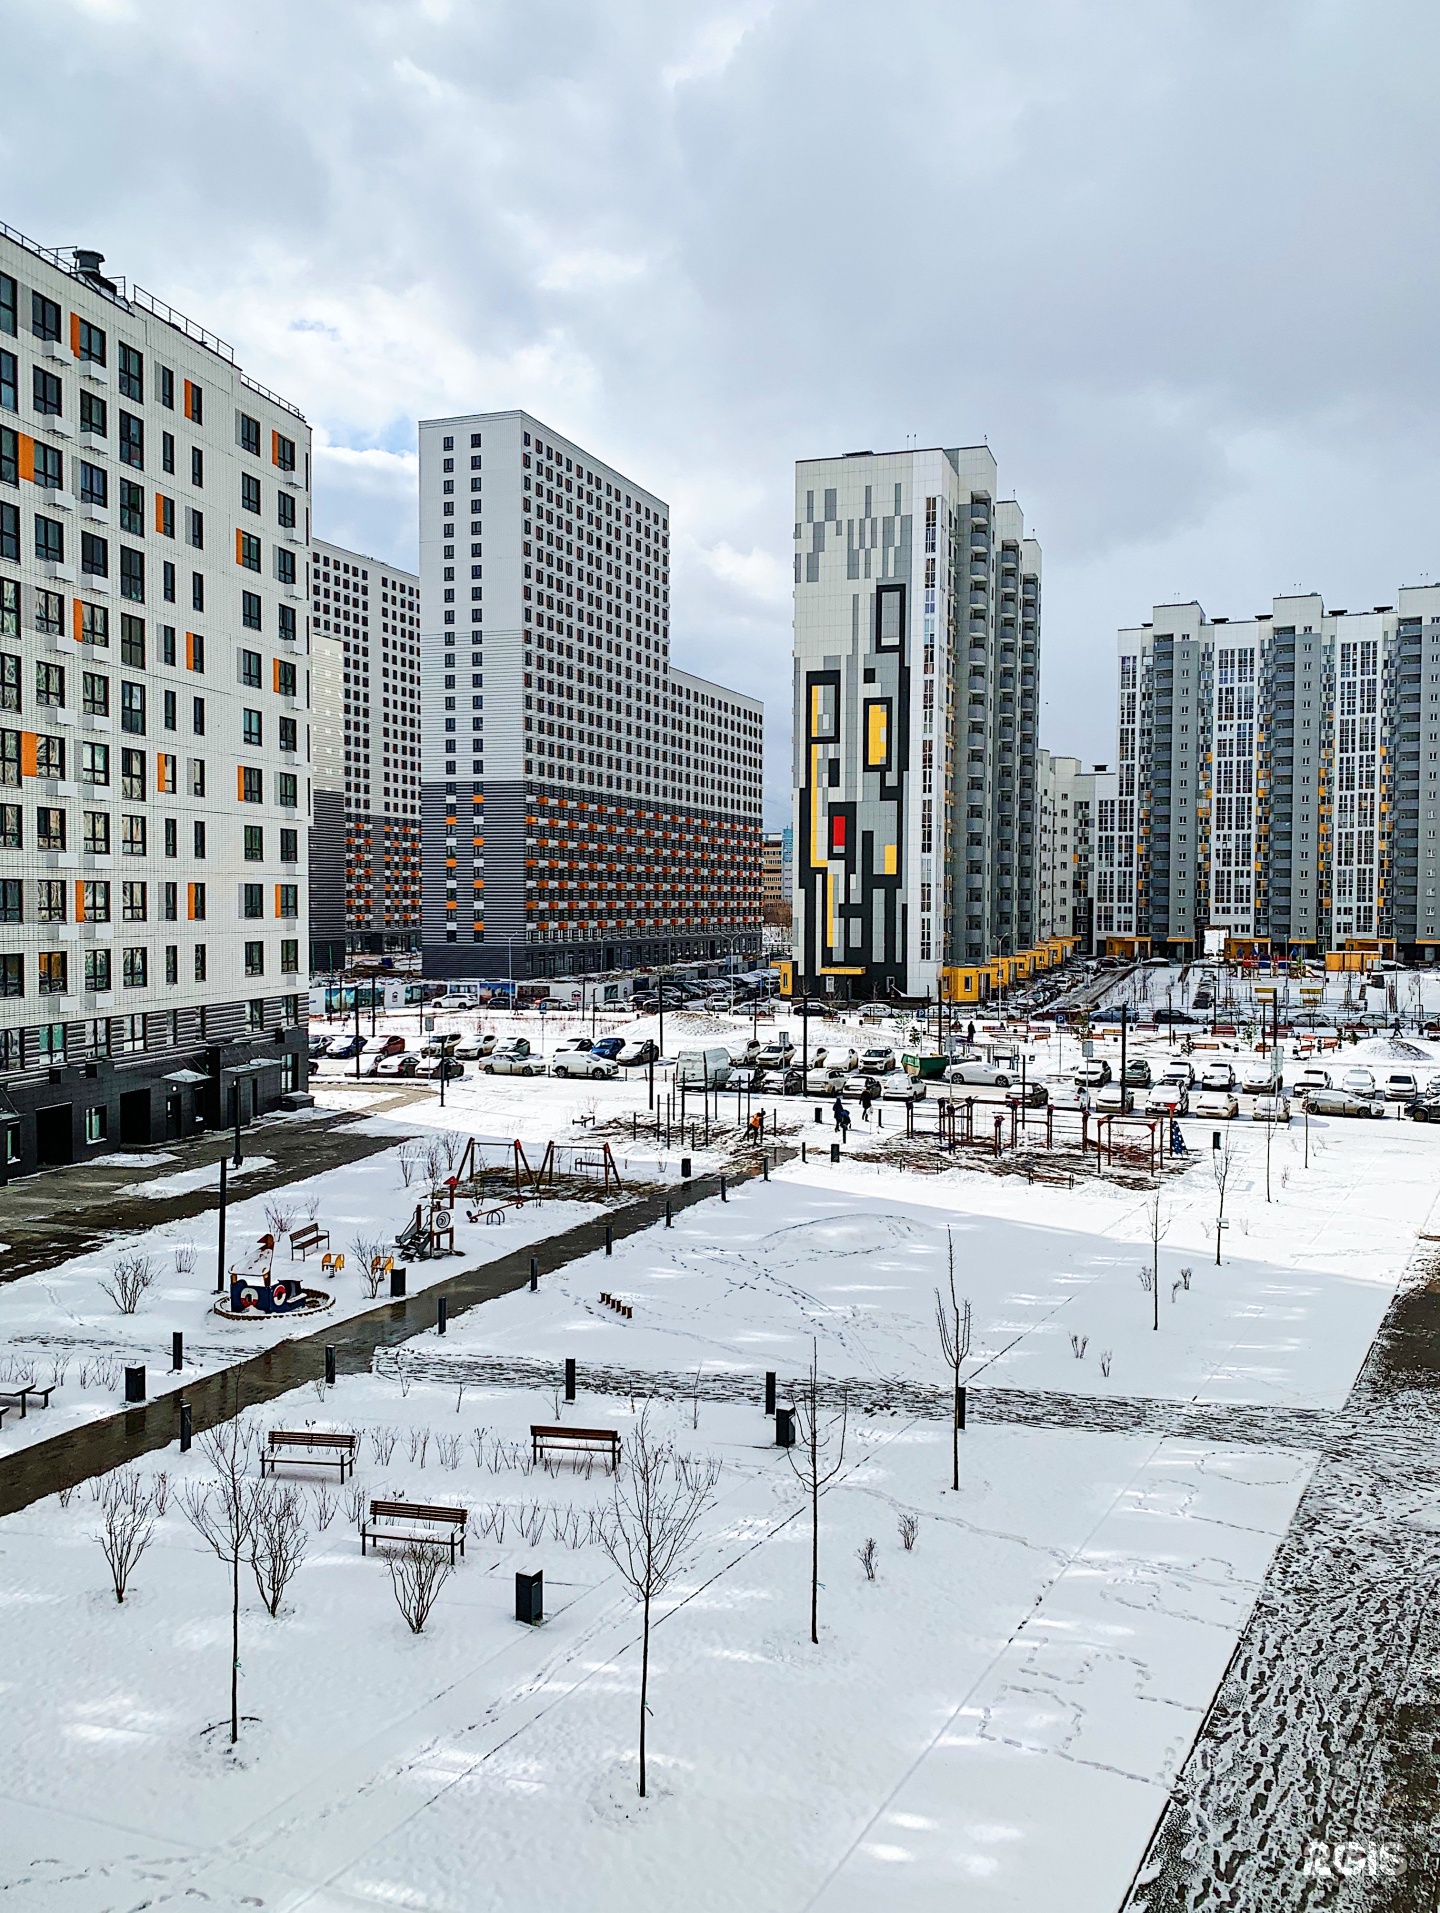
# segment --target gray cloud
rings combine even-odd
[[[413,563],[413,419],[429,412],[523,404],[668,496],[675,511],[675,655],[767,698],[772,807],[788,790],[789,569],[793,459],[839,449],[989,439],[1045,550],[1044,742],[1104,758],[1110,752],[1113,631],[1175,594],[1239,616],[1300,581],[1345,604],[1382,602],[1435,566],[1437,154],[1427,129],[1440,16],[1418,4],[1171,4],[891,5],[544,0],[523,8],[442,0],[0,0],[8,69],[34,81],[11,91],[0,139],[8,221],[45,242],[97,244],[112,263],[233,340],[247,368],[300,405],[318,428],[317,530]]]

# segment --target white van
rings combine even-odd
[[[721,1088],[729,1080],[732,1064],[728,1050],[722,1046],[701,1050],[682,1051],[677,1054],[675,1084],[693,1088]]]

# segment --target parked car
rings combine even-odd
[[[1012,1079],[1010,1071],[1000,1066],[972,1059],[953,1062],[944,1070],[943,1078],[947,1083],[1008,1088]]]
[[[1207,990],[1201,990],[1196,992],[1192,1000],[1193,1007],[1198,1010],[1211,1008],[1213,1004],[1213,994]]]
[[[1228,1062],[1220,1061],[1206,1064],[1201,1077],[1200,1086],[1201,1090],[1233,1091],[1236,1086],[1236,1071]]]
[[[789,1064],[796,1048],[790,1038],[786,1037],[772,1039],[763,1044],[754,1060],[760,1067],[768,1070],[785,1068]]]
[[[1309,1065],[1302,1069],[1295,1091],[1297,1095],[1308,1097],[1312,1091],[1327,1090],[1332,1087],[1331,1078],[1329,1072],[1317,1065]]]
[[[1361,1066],[1345,1069],[1342,1076],[1340,1087],[1351,1095],[1368,1097],[1376,1095],[1376,1085],[1373,1072],[1368,1068]]]
[[[471,1033],[462,1036],[449,1052],[455,1058],[467,1061],[478,1061],[490,1055],[497,1046],[497,1038],[494,1033]]]
[[[556,1044],[553,1056],[575,1054],[589,1056],[592,1052],[591,1039],[581,1036],[576,1036],[564,1039]]]
[[[425,1007],[428,1012],[453,1012],[474,1010],[478,1005],[475,997],[460,993],[446,993],[430,1001]]]
[[[328,1060],[344,1060],[353,1058],[363,1047],[364,1038],[353,1033],[335,1037],[330,1040],[324,1054]]]
[[[1277,1122],[1289,1124],[1290,1116],[1290,1104],[1284,1094],[1277,1094],[1258,1096],[1252,1108],[1252,1120],[1259,1122]]]
[[[885,1075],[893,1072],[896,1067],[895,1051],[888,1045],[879,1045],[866,1048],[861,1053],[859,1063],[860,1071],[870,1075]]]
[[[1193,1113],[1198,1117],[1231,1119],[1239,1115],[1239,1102],[1232,1089],[1207,1089],[1203,1085],[1193,1104]]]
[[[1330,1116],[1383,1118],[1385,1111],[1383,1101],[1368,1095],[1359,1095],[1344,1089],[1316,1089],[1308,1092],[1305,1099],[1308,1112],[1313,1115]]]
[[[598,1056],[588,1048],[582,1051],[562,1048],[552,1056],[550,1072],[554,1077],[576,1077],[598,1080],[619,1076],[619,1066],[615,1060]]]
[[[310,1034],[308,1040],[308,1055],[313,1059],[324,1054],[332,1038],[324,1032],[317,1034]]]
[[[1152,1084],[1152,1071],[1149,1062],[1143,1058],[1127,1058],[1124,1074],[1124,1080],[1127,1086],[1148,1089]]]
[[[638,1039],[624,1042],[615,1058],[622,1068],[641,1067],[660,1060],[660,1051],[658,1046],[652,1039]]]
[[[1134,1091],[1113,1081],[1101,1087],[1095,1095],[1093,1106],[1097,1114],[1106,1115],[1127,1114],[1133,1112],[1135,1100]]]
[[[1049,1094],[1045,1084],[1034,1081],[1027,1081],[1023,1084],[1011,1083],[1007,1089],[1005,1099],[1007,1104],[1026,1107],[1046,1107],[1049,1101]]]
[[[1109,1062],[1098,1058],[1090,1058],[1079,1061],[1073,1072],[1073,1081],[1076,1088],[1098,1089],[1110,1083],[1112,1079],[1112,1071]]]
[[[1170,1080],[1163,1080],[1150,1091],[1145,1105],[1146,1113],[1154,1115],[1184,1116],[1189,1114],[1188,1084]]]
[[[923,1099],[927,1094],[927,1086],[924,1080],[901,1069],[892,1071],[880,1078],[878,1086],[883,1100],[905,1101],[911,1102]]]
[[[849,1072],[843,1068],[831,1069],[812,1067],[803,1079],[807,1094],[832,1097],[841,1094]]]
[[[840,1070],[848,1073],[861,1067],[860,1060],[854,1049],[844,1045],[830,1045],[816,1050],[810,1060],[810,1068],[817,1069]]]
[[[537,1055],[532,1054],[529,1042],[525,1039],[513,1039],[504,1045],[497,1047],[481,1066],[485,1074],[510,1074],[526,1076],[537,1076],[543,1073],[543,1063]]]
[[[1187,1025],[1196,1023],[1199,1019],[1185,1011],[1171,1008],[1160,1008],[1154,1011],[1154,1021],[1158,1024],[1173,1025]]]
[[[377,1078],[406,1078],[416,1076],[420,1059],[417,1054],[401,1051],[380,1058],[374,1073]]]
[[[1279,1086],[1273,1065],[1269,1058],[1261,1057],[1247,1063],[1242,1067],[1240,1087],[1244,1093],[1270,1097],[1278,1093]]]
[[[1420,1095],[1419,1081],[1412,1072],[1394,1071],[1386,1075],[1383,1092],[1386,1100],[1393,1100],[1405,1104],[1413,1103]]]
[[[1405,1112],[1411,1119],[1423,1122],[1440,1122],[1440,1092],[1433,1088],[1409,1104]]]
[[[618,1036],[608,1036],[597,1039],[591,1046],[594,1053],[612,1060],[618,1060],[621,1051],[625,1046],[625,1038]]]
[[[761,1094],[778,1095],[791,1095],[800,1092],[803,1080],[801,1071],[795,1066],[764,1071],[760,1078],[759,1089]]]
[[[443,1078],[450,1080],[464,1077],[466,1073],[464,1065],[448,1055],[435,1054],[418,1058],[415,1076],[422,1078]]]

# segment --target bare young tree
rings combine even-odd
[[[110,1570],[117,1602],[123,1603],[131,1575],[150,1542],[158,1511],[154,1493],[144,1488],[139,1475],[133,1468],[123,1468],[106,1477],[103,1483],[100,1502],[102,1525],[98,1538]]]
[[[134,1255],[118,1260],[110,1278],[99,1285],[123,1315],[134,1315],[144,1294],[157,1278],[153,1259],[147,1255]]]
[[[250,1548],[255,1528],[258,1485],[246,1475],[252,1444],[251,1431],[234,1419],[218,1425],[203,1437],[202,1448],[216,1478],[208,1482],[186,1483],[181,1490],[181,1508],[192,1526],[230,1572],[232,1600],[230,1707],[230,1744],[238,1742],[239,1609],[241,1564]]]
[[[389,1558],[389,1568],[396,1601],[412,1633],[417,1635],[422,1632],[441,1589],[454,1570],[451,1558],[437,1547],[411,1542]]]
[[[374,1265],[378,1262],[383,1263],[387,1250],[385,1239],[378,1237],[372,1238],[358,1235],[351,1240],[350,1251],[370,1298],[377,1296],[385,1278],[383,1266],[377,1270]]]
[[[971,1348],[971,1308],[969,1299],[957,1299],[954,1278],[953,1236],[947,1228],[949,1295],[948,1302],[937,1287],[935,1292],[937,1325],[943,1356],[953,1376],[952,1415],[952,1490],[959,1490],[959,1438],[961,1415],[960,1374]]]
[[[1221,1246],[1227,1188],[1233,1162],[1233,1149],[1230,1137],[1227,1132],[1221,1149],[1212,1151],[1211,1164],[1217,1195],[1216,1240],[1216,1266],[1221,1265]],[[1271,1125],[1267,1124],[1267,1142]],[[1267,1200],[1268,1196],[1268,1164],[1267,1160]]]
[[[272,1618],[276,1616],[288,1585],[304,1562],[308,1539],[304,1523],[302,1498],[294,1484],[278,1484],[272,1479],[260,1485],[255,1495],[250,1552],[250,1562],[260,1596]]]
[[[1158,1333],[1159,1321],[1159,1306],[1158,1301],[1160,1285],[1159,1252],[1160,1241],[1168,1229],[1168,1220],[1165,1216],[1162,1204],[1162,1191],[1157,1186],[1149,1207],[1152,1243],[1152,1256],[1150,1289],[1153,1301],[1152,1329]]]
[[[849,1406],[843,1393],[839,1412],[822,1419],[819,1400],[818,1353],[812,1342],[812,1363],[808,1378],[795,1392],[795,1413],[798,1426],[798,1442],[784,1451],[809,1500],[811,1511],[811,1587],[810,1620],[812,1644],[818,1645],[819,1529],[819,1505],[822,1494],[843,1466]]]
[[[599,1529],[601,1544],[642,1609],[642,1649],[639,1740],[639,1795],[646,1797],[649,1656],[653,1603],[664,1594],[689,1551],[698,1522],[712,1500],[721,1469],[718,1461],[676,1456],[672,1445],[654,1434],[647,1404],[625,1446],[625,1455],[612,1483],[612,1518]]]

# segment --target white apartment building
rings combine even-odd
[[[338,970],[349,953],[413,950],[419,946],[421,777],[419,577],[370,556],[315,539],[311,587],[314,640],[315,804],[310,844],[312,969]]]
[[[304,836],[310,818],[307,606],[310,432],[297,410],[244,375],[226,343],[138,288],[103,272],[98,252],[54,253],[0,227],[0,1123],[5,1174],[250,1116],[303,1086],[302,953],[308,904]]]
[[[1000,500],[995,457],[982,446],[808,460],[798,463],[794,536],[795,754],[794,950],[801,988],[840,995],[935,997],[944,966],[972,965],[1026,948],[1037,939],[1036,799],[1040,554],[1014,501]]]
[[[1038,754],[1036,811],[1038,819],[1038,938],[1076,936],[1084,949],[1089,947],[1093,893],[1097,790],[1106,783],[1106,767],[1097,765],[1087,772],[1078,758],[1053,754],[1042,748]]]
[[[760,950],[760,853],[763,711],[755,699],[671,668],[670,650],[670,531],[668,506],[653,493],[527,414],[511,411],[420,422],[421,661],[423,684],[423,949],[426,974],[455,977],[552,975]]]

